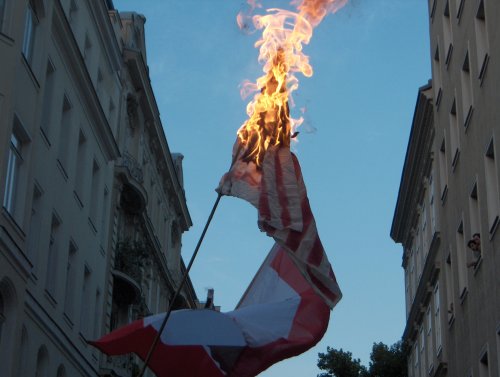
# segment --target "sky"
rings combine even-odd
[[[404,282],[401,245],[396,245],[389,236],[418,90],[431,78],[427,2],[420,0],[350,0],[337,14],[328,15],[316,29],[310,44],[304,48],[312,63],[314,74],[310,79],[299,75],[300,87],[294,94],[295,108],[291,108],[292,116],[299,117],[301,108],[305,108],[305,121],[300,130],[299,141],[293,148],[300,162],[319,233],[344,296],[331,313],[329,327],[324,337],[314,348],[299,356],[279,363],[259,375],[263,377],[315,377],[320,371],[316,366],[319,352],[325,352],[327,346],[350,351],[367,366],[373,342],[392,344],[401,338],[405,324]],[[246,8],[243,0],[113,0],[118,11],[135,11],[146,16],[147,64],[171,152],[183,153],[184,184],[188,206],[194,225],[182,236],[182,255],[187,265],[217,196],[214,189],[230,165],[232,148],[237,130],[246,119],[246,103],[239,95],[240,84],[245,80],[253,81],[262,74],[262,66],[257,62],[258,50],[253,46],[259,35],[242,33],[236,25],[236,14]],[[233,309],[275,241],[257,229],[257,212],[251,205],[239,199],[223,196],[190,274],[192,283],[200,300],[205,300],[208,287],[215,289],[215,303],[225,312]],[[264,7],[289,8],[287,0],[262,0]]]

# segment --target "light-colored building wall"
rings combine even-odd
[[[410,376],[468,376],[492,377],[500,375],[500,269],[498,227],[500,208],[500,158],[498,154],[500,138],[500,109],[497,105],[499,98],[496,86],[500,78],[500,66],[497,61],[500,51],[498,47],[500,12],[500,2],[489,0],[429,0],[429,15],[432,74],[432,85],[420,88],[391,233],[394,240],[403,246],[403,267],[405,271],[407,322],[403,337],[410,348],[408,368]],[[475,252],[467,245],[475,233],[481,234],[481,252]]]
[[[132,374],[132,363],[123,366],[122,359],[108,360],[86,342],[143,315],[166,310],[173,292],[177,288],[184,267],[180,256],[181,236],[191,225],[182,184],[181,156],[170,153],[148,76],[144,34],[144,17],[133,13],[120,16],[111,1],[41,0],[7,0],[0,2],[0,197],[2,201],[0,220],[0,359],[3,376],[55,375],[59,377],[104,375],[118,371],[124,376]],[[123,257],[117,269],[117,257],[120,247],[131,241],[142,247],[140,265],[129,266]],[[199,304],[189,279],[178,306],[194,307]],[[117,304],[132,286],[133,298],[117,311]]]

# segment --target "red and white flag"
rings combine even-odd
[[[304,352],[320,340],[327,328],[330,313],[328,305],[316,294],[283,247],[275,245],[254,278],[235,311],[223,313],[205,309],[199,310],[181,310],[172,312],[148,365],[158,377],[253,377],[277,362]],[[134,352],[144,360],[163,321],[165,313],[141,319],[90,343],[108,355],[115,355]]]
[[[242,156],[245,152],[237,140],[233,149],[233,163],[229,172],[224,175],[217,189],[220,193],[241,198],[248,201],[258,209],[258,222],[259,228],[270,236],[289,253],[304,276],[329,306],[333,308],[340,299],[342,295],[318,234],[315,221],[311,210],[299,163],[295,155],[286,147],[277,146],[268,148],[260,168],[252,161],[247,162]]]
[[[276,240],[276,244],[257,273],[236,309],[230,312],[222,313],[210,310],[184,310],[172,312],[148,365],[159,377],[253,377],[277,362],[304,352],[316,344],[323,336],[329,321],[329,310],[339,301],[341,294],[331,267],[319,238],[308,200],[298,160],[288,148],[272,147],[267,150],[261,167],[257,168],[253,162],[245,162],[238,154],[240,149],[235,149],[232,168],[222,179],[218,189],[221,194],[240,197],[252,203],[258,210],[259,227]],[[105,336],[92,344],[107,354],[113,355],[134,352],[144,360],[166,315],[158,314],[135,322]]]

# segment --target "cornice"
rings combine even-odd
[[[431,153],[432,141],[434,137],[432,87],[431,82],[419,89],[405,160],[403,168],[397,201],[390,234],[394,241],[398,243],[406,243],[409,232],[418,216],[417,209],[424,191],[425,179],[429,174],[432,162],[432,157]]]

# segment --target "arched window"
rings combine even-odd
[[[29,353],[29,344],[28,333],[24,325],[21,334],[21,343],[18,363],[18,367],[17,369],[20,376],[26,376],[27,374],[28,366],[27,362]]]
[[[43,344],[38,350],[36,366],[35,373],[35,377],[48,377],[49,355],[47,349]]]
[[[3,298],[1,294],[0,295],[0,343],[1,345],[2,333],[2,328],[5,321],[5,317],[4,310],[5,312]]]
[[[67,376],[66,373],[64,365],[60,364],[57,370],[57,377],[65,377]]]
[[[0,0],[0,32],[3,31],[3,27],[5,16],[6,4],[6,0]]]
[[[0,282],[0,364],[2,369],[1,372],[9,376],[12,368],[12,360],[14,355],[13,348],[15,336],[14,335],[16,319],[16,314],[17,302],[15,290],[13,283],[7,278],[3,278]]]

